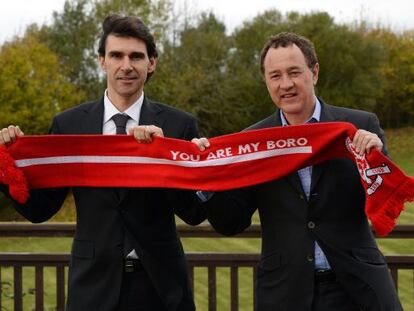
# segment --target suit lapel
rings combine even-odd
[[[164,123],[166,120],[162,117],[162,113],[161,115],[162,109],[157,105],[153,104],[150,100],[145,97],[144,98],[143,104],[142,106],[139,120],[139,124],[142,125],[154,125],[163,128]]]
[[[85,110],[85,117],[80,122],[79,126],[82,134],[102,134],[103,127],[104,109],[104,105],[103,98],[99,101],[98,101],[87,110]]]

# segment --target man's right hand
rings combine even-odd
[[[15,142],[17,137],[21,136],[25,135],[24,134],[20,128],[17,126],[11,125],[6,128],[1,129],[0,134],[0,145],[9,145]]]

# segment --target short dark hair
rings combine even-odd
[[[129,37],[136,38],[142,40],[146,44],[147,52],[149,57],[157,58],[158,56],[155,41],[153,36],[150,32],[147,26],[138,17],[126,16],[122,16],[115,14],[111,14],[106,17],[102,23],[102,27],[103,31],[100,38],[98,50],[99,56],[105,56],[105,52],[106,42],[108,35],[112,34],[118,37]]]
[[[278,34],[270,37],[268,41],[263,48],[261,52],[260,59],[260,69],[263,75],[264,73],[264,60],[270,48],[286,47],[290,46],[295,45],[301,50],[306,60],[307,64],[310,69],[313,69],[318,62],[317,56],[315,50],[314,44],[307,38],[297,34],[289,32],[282,32]]]

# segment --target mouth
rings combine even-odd
[[[129,82],[133,81],[137,79],[137,77],[118,77],[117,80],[120,80],[124,82]]]
[[[285,93],[287,94],[282,94],[281,97],[283,99],[288,99],[293,98],[297,96],[297,93]]]

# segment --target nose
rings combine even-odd
[[[132,70],[132,67],[129,57],[125,57],[122,59],[121,68],[121,69],[125,71],[129,71]]]
[[[294,83],[292,79],[287,75],[283,75],[281,79],[281,82],[280,87],[283,89],[289,89],[294,86]]]

